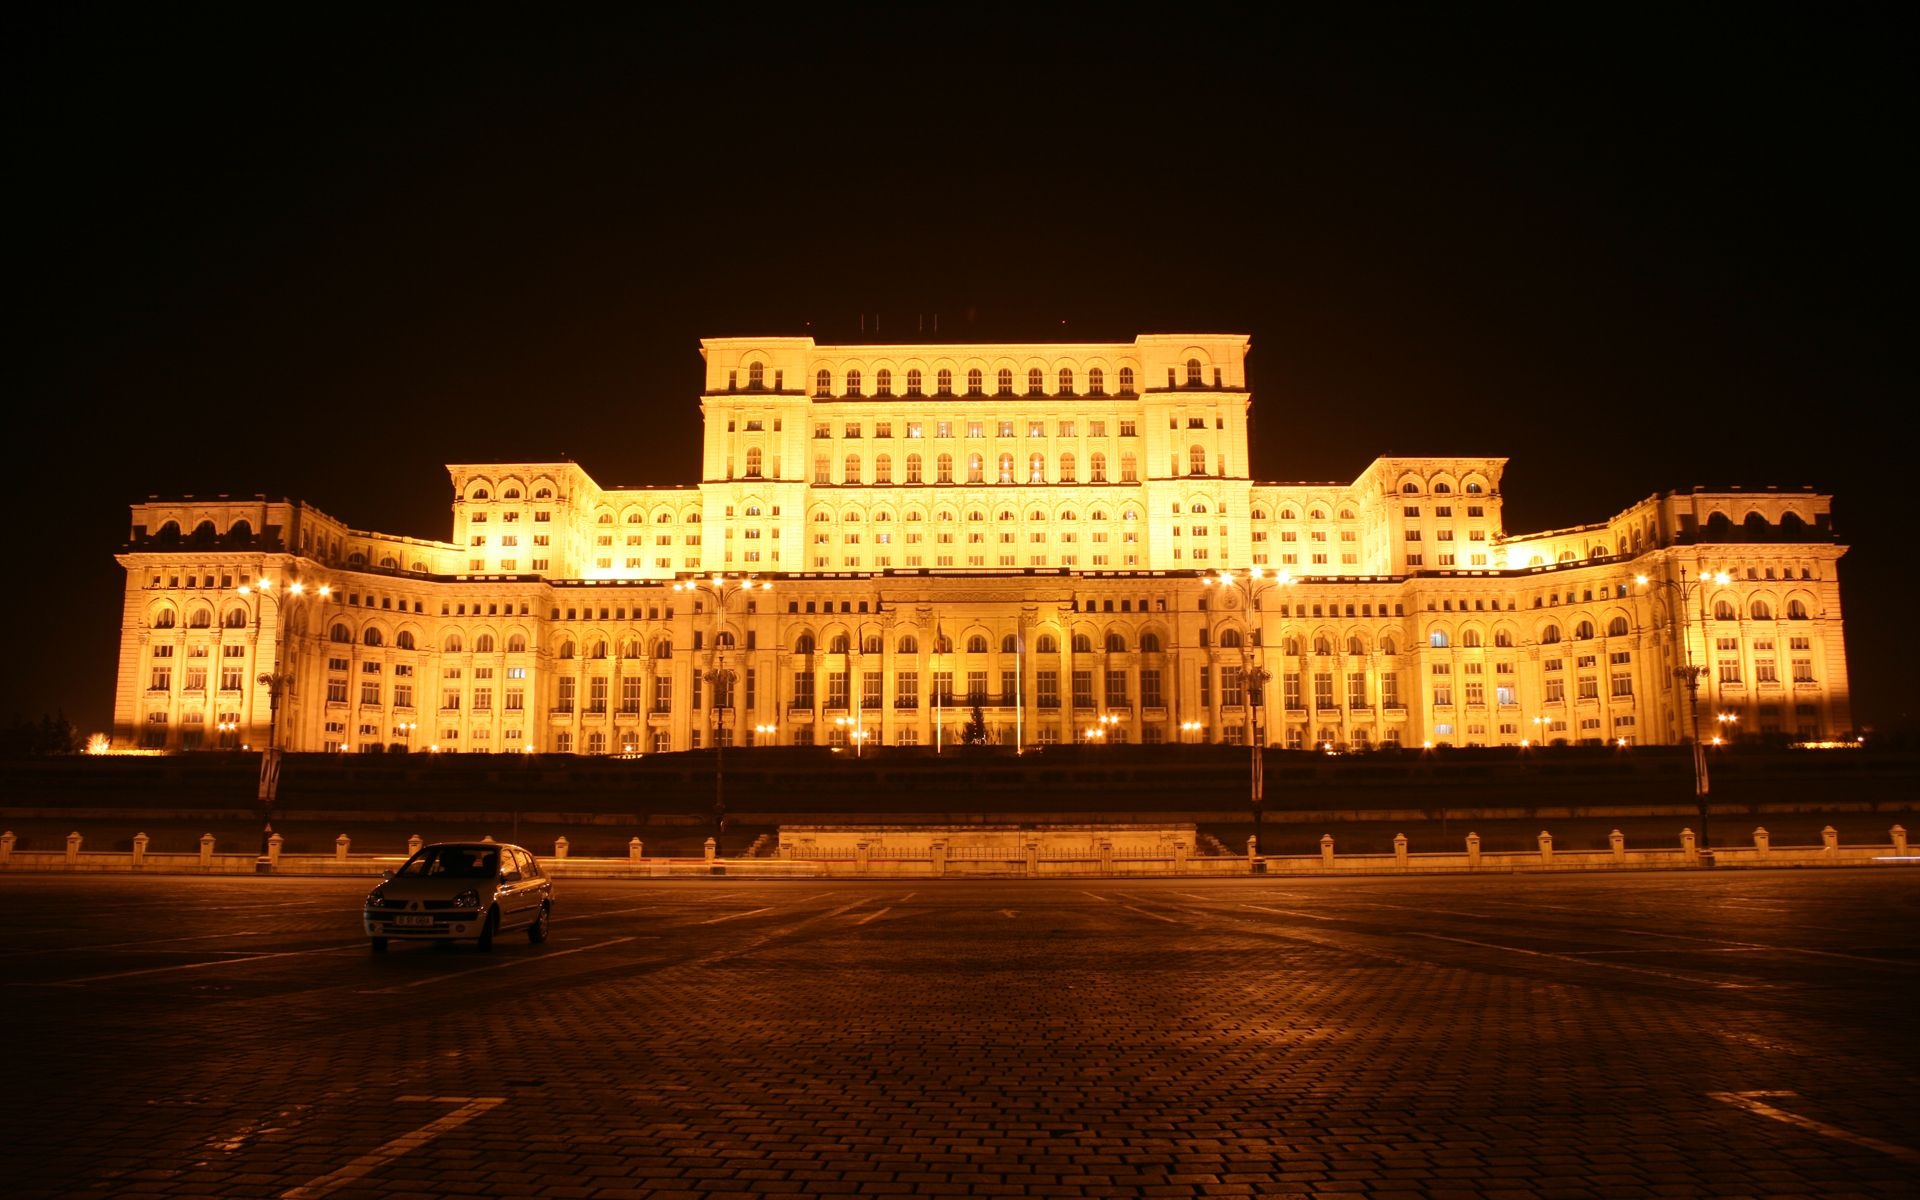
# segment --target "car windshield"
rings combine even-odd
[[[492,877],[499,869],[499,851],[492,847],[434,847],[422,851],[402,867],[397,874],[409,877],[430,876],[480,878]]]

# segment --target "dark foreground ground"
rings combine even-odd
[[[365,880],[1,877],[0,1022],[8,1037],[0,1094],[9,1195],[254,1197],[827,1195],[1914,1196],[1920,1175],[1920,1055],[1911,1020],[1920,996],[1920,870],[1883,868],[1571,878],[870,883],[565,882],[552,942],[367,953],[354,918]]]

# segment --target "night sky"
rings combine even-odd
[[[23,537],[5,599],[11,644],[0,721],[63,712],[84,733],[110,726],[128,505],[149,495],[264,493],[312,502],[358,528],[444,540],[451,532],[447,463],[572,458],[604,485],[697,483],[701,337],[765,332],[859,341],[861,314],[908,341],[937,314],[943,340],[1131,339],[1139,331],[1223,330],[1250,334],[1257,479],[1350,481],[1378,454],[1504,454],[1507,528],[1517,533],[1605,519],[1652,492],[1695,485],[1814,486],[1835,496],[1857,724],[1887,732],[1912,723],[1916,653],[1903,511],[1913,390],[1894,335],[1911,331],[1914,46],[1885,7],[1795,13],[1553,8],[1532,17],[1372,11],[1365,25],[1181,6],[1146,13],[945,6],[943,20],[845,8],[609,21],[522,6],[495,18],[428,4],[377,9],[170,6],[6,17],[15,332],[9,513]]]

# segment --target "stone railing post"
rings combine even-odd
[[[935,839],[931,845],[931,869],[933,875],[940,876],[945,874],[947,857],[947,842],[943,839]]]
[[[1404,870],[1408,865],[1408,840],[1402,832],[1394,837],[1394,854],[1397,868]]]
[[[717,845],[716,840],[712,837],[708,837],[704,843],[704,860],[708,865],[712,865],[715,861],[717,854]]]
[[[856,869],[859,874],[866,874],[870,871],[872,843],[868,840],[862,839],[856,842],[855,851]]]
[[[1754,830],[1753,839],[1758,858],[1767,858],[1770,853],[1770,833],[1763,827],[1758,827]]]
[[[1839,846],[1839,839],[1837,830],[1833,826],[1829,825],[1822,830],[1823,845],[1822,850],[1823,855],[1829,858],[1836,857]]]
[[[1908,843],[1907,832],[1903,826],[1897,824],[1890,829],[1891,838],[1895,854],[1901,856],[1906,856]],[[4,839],[4,850],[0,850],[0,861],[4,861],[4,855],[6,851],[10,851],[12,834],[7,834]]]
[[[146,852],[150,843],[149,836],[142,832],[135,835],[132,842],[132,866],[137,869],[143,866]]]
[[[643,844],[641,839],[636,836],[630,839],[629,846],[629,858],[630,864],[637,865],[642,862],[643,854]]]
[[[83,841],[83,836],[75,830],[68,835],[66,841],[65,862],[70,866],[77,863]]]
[[[1324,834],[1320,841],[1321,860],[1323,868],[1332,868],[1334,864],[1334,840],[1331,834]]]
[[[1028,838],[1024,845],[1024,860],[1026,873],[1030,876],[1037,876],[1039,872],[1039,853],[1040,847],[1038,838]]]
[[[1185,873],[1187,866],[1187,862],[1190,851],[1190,844],[1184,839],[1175,839],[1173,846],[1173,860],[1175,873]]]
[[[9,863],[17,839],[17,835],[10,830],[0,833],[0,863]]]
[[[268,861],[270,868],[278,869],[284,843],[283,836],[277,832],[270,837],[268,844]]]
[[[1625,839],[1623,833],[1616,828],[1609,833],[1609,840],[1612,857],[1616,866],[1624,864],[1625,854]]]
[[[1245,851],[1250,870],[1256,869],[1256,865],[1258,860],[1257,837],[1251,834],[1247,839]]]
[[[199,865],[204,868],[210,867],[215,844],[215,837],[210,832],[203,835],[199,842]]]
[[[1683,859],[1688,865],[1699,865],[1700,857],[1697,846],[1695,833],[1689,828],[1683,828],[1680,837]]]
[[[492,843],[496,840],[490,835],[486,835],[480,840],[484,843]]]
[[[1114,849],[1110,839],[1102,839],[1099,844],[1098,851],[1100,869],[1103,875],[1113,873]]]
[[[1481,854],[1481,839],[1477,832],[1470,832],[1465,839],[1467,856],[1470,869],[1476,869],[1480,866]]]
[[[565,859],[568,855],[569,845],[569,841],[564,835],[557,838],[554,845],[554,857],[557,859]]]
[[[417,834],[409,837],[407,844],[407,849],[410,856],[418,852],[423,844],[423,839]]]
[[[1537,838],[1542,866],[1550,866],[1552,862],[1553,850],[1553,842],[1550,832],[1542,831]]]
[[[335,838],[336,861],[344,863],[348,860],[351,842],[350,836],[344,833]]]

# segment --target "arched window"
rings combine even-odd
[[[598,639],[593,643],[589,657],[596,660],[605,660],[609,654],[608,642],[604,639]],[[715,640],[722,646],[730,646],[732,642],[732,635],[722,630]]]
[[[362,644],[371,647],[377,647],[383,645],[383,637],[380,630],[374,627],[369,627],[363,631]]]
[[[1809,610],[1804,601],[1796,598],[1788,600],[1787,617],[1790,620],[1809,620]]]
[[[1104,374],[1101,368],[1093,367],[1088,369],[1088,378],[1087,382],[1089,395],[1104,395]]]
[[[829,653],[836,654],[846,654],[849,649],[850,642],[847,634],[843,633],[834,634],[830,640]]]
[[[1433,490],[1436,494],[1450,494],[1452,490],[1451,486],[1445,482],[1439,482],[1434,485]]]
[[[1028,483],[1037,484],[1045,482],[1044,471],[1044,455],[1036,452],[1030,455],[1028,474]]]
[[[336,623],[329,630],[329,640],[336,643],[349,643],[352,639],[348,627],[342,623]]]
[[[1090,456],[1090,482],[1099,483],[1107,483],[1106,472],[1106,455],[1101,452],[1093,452]]]
[[[906,377],[906,390],[908,395],[915,396],[922,394],[923,388],[923,374],[919,368],[909,368]]]
[[[1008,634],[1003,636],[1001,644],[1001,654],[1016,654],[1019,650],[1017,635]]]
[[[1559,644],[1562,639],[1562,633],[1557,624],[1548,624],[1542,631],[1540,639],[1541,644]]]
[[[1198,359],[1189,358],[1185,363],[1186,381],[1189,386],[1198,386],[1203,382],[1202,371],[1202,365]]]
[[[1005,484],[1010,484],[1014,482],[1014,460],[1011,453],[1001,453],[998,458],[998,482]],[[979,482],[979,478],[973,478],[971,482]],[[975,456],[977,462],[978,456]]]
[[[877,634],[864,636],[861,641],[862,654],[878,655],[883,653],[883,642],[881,637]]]
[[[1462,647],[1477,648],[1483,645],[1479,631],[1470,629],[1463,631],[1461,642]]]
[[[987,652],[988,646],[986,638],[978,633],[968,637],[966,645],[967,653],[972,654],[983,654]]]
[[[1430,632],[1429,645],[1434,648],[1446,648],[1449,644],[1449,637],[1445,631],[1436,629]]]
[[[1397,644],[1394,638],[1387,636],[1382,639],[1381,648],[1381,655],[1391,657],[1397,655]]]
[[[1332,643],[1325,635],[1314,637],[1314,655],[1321,657],[1328,657],[1332,655]]]
[[[759,389],[764,386],[764,364],[757,362],[749,364],[748,372],[749,388]]]
[[[1716,620],[1725,621],[1732,621],[1737,620],[1737,610],[1730,600],[1722,599],[1715,602],[1714,615]]]
[[[918,654],[918,641],[912,634],[904,634],[899,639],[897,645],[897,652],[901,654]]]
[[[953,648],[952,639],[943,633],[937,632],[932,650],[936,654],[953,654]]]
[[[1347,653],[1351,656],[1358,656],[1366,654],[1364,644],[1358,636],[1349,636],[1347,643]]]
[[[762,473],[763,453],[760,448],[754,447],[747,450],[745,457],[745,473],[747,477],[752,478],[760,477]]]
[[[1091,638],[1085,633],[1075,633],[1072,637],[1072,652],[1080,654],[1091,654]]]
[[[1157,634],[1150,632],[1142,634],[1140,640],[1140,652],[1145,653],[1159,653],[1161,649],[1161,643]]]
[[[1036,653],[1045,654],[1055,654],[1059,651],[1056,639],[1050,633],[1041,633],[1036,640]]]
[[[1106,650],[1110,653],[1124,653],[1127,649],[1125,636],[1117,632],[1109,632],[1106,637]]]
[[[1240,632],[1236,629],[1226,628],[1221,631],[1219,638],[1219,643],[1222,648],[1240,648],[1243,644],[1243,640]]]
[[[1591,621],[1583,619],[1576,624],[1574,635],[1576,640],[1591,640],[1595,635],[1595,627]]]
[[[1512,632],[1508,630],[1502,629],[1495,632],[1495,646],[1499,648],[1511,648],[1513,644]]]
[[[176,627],[177,618],[175,612],[170,609],[162,609],[154,614],[151,627],[159,629],[171,629]]]
[[[967,390],[969,395],[980,395],[983,390],[983,372],[978,368],[970,368],[967,375]]]
[[[242,609],[236,608],[229,611],[224,615],[223,622],[224,627],[234,629],[244,628],[246,621],[246,612]]]
[[[950,369],[943,368],[938,371],[936,378],[937,392],[941,395],[950,395],[952,391],[953,375]]]
[[[1608,637],[1615,637],[1626,636],[1629,632],[1627,619],[1621,616],[1616,616],[1609,621],[1607,628]]]
[[[1753,620],[1772,620],[1771,608],[1763,599],[1756,599],[1751,602],[1750,609],[1750,614]]]
[[[954,483],[952,455],[943,453],[936,458],[936,483],[949,484]]]
[[[558,648],[557,654],[557,658],[564,660],[572,660],[575,656],[575,648],[572,640],[563,640]]]
[[[396,647],[405,650],[414,650],[416,646],[413,633],[408,630],[402,630],[396,636]]]
[[[862,380],[860,371],[856,369],[847,371],[846,382],[846,395],[860,395]]]
[[[1064,395],[1073,393],[1073,371],[1069,368],[1063,367],[1058,370],[1058,392]]]
[[[815,395],[826,396],[831,394],[832,386],[832,379],[830,369],[822,368],[816,372],[816,380]]]
[[[858,484],[860,480],[861,463],[859,455],[847,455],[844,462],[843,482],[849,484]]]
[[[1134,393],[1135,387],[1135,375],[1132,367],[1122,367],[1119,371],[1118,381],[1119,385],[1119,392],[1124,395],[1130,395]]]
[[[447,653],[459,653],[463,651],[463,641],[458,633],[450,633],[443,640],[443,651]]]
[[[491,633],[482,633],[476,637],[475,653],[492,653],[495,649],[495,639]]]
[[[891,371],[886,368],[876,370],[876,395],[881,396],[891,395],[892,383]]]
[[[1469,482],[1466,486],[1465,491],[1471,494],[1479,494],[1483,492],[1483,485],[1478,482]]]
[[[905,482],[910,485],[918,485],[923,483],[922,464],[922,457],[916,453],[908,454],[906,462],[906,477]]]
[[[1076,482],[1076,467],[1074,454],[1068,453],[1060,456],[1059,481],[1063,483],[1071,483]]]
[[[997,373],[997,389],[1000,394],[1007,395],[1013,394],[1013,375],[1011,369],[1001,368]]]
[[[815,651],[815,641],[812,634],[803,632],[796,638],[794,646],[794,653],[798,655],[812,655]]]
[[[1138,482],[1136,455],[1131,453],[1122,454],[1120,478],[1120,482]]]
[[[507,653],[524,653],[526,649],[526,640],[524,635],[517,633],[509,636],[507,643]]]
[[[1029,368],[1027,379],[1029,395],[1039,395],[1044,394],[1044,379],[1042,370],[1037,367]]]
[[[876,455],[875,464],[875,483],[880,484],[888,484],[892,483],[891,462],[890,456],[884,454]]]
[[[1404,494],[1418,494],[1419,490],[1417,483],[1409,481],[1403,484],[1401,489]]]
[[[1204,475],[1206,471],[1206,452],[1203,446],[1196,444],[1189,447],[1189,475]]]
[[[662,638],[654,644],[652,657],[658,660],[672,659],[673,654],[671,639]]]

